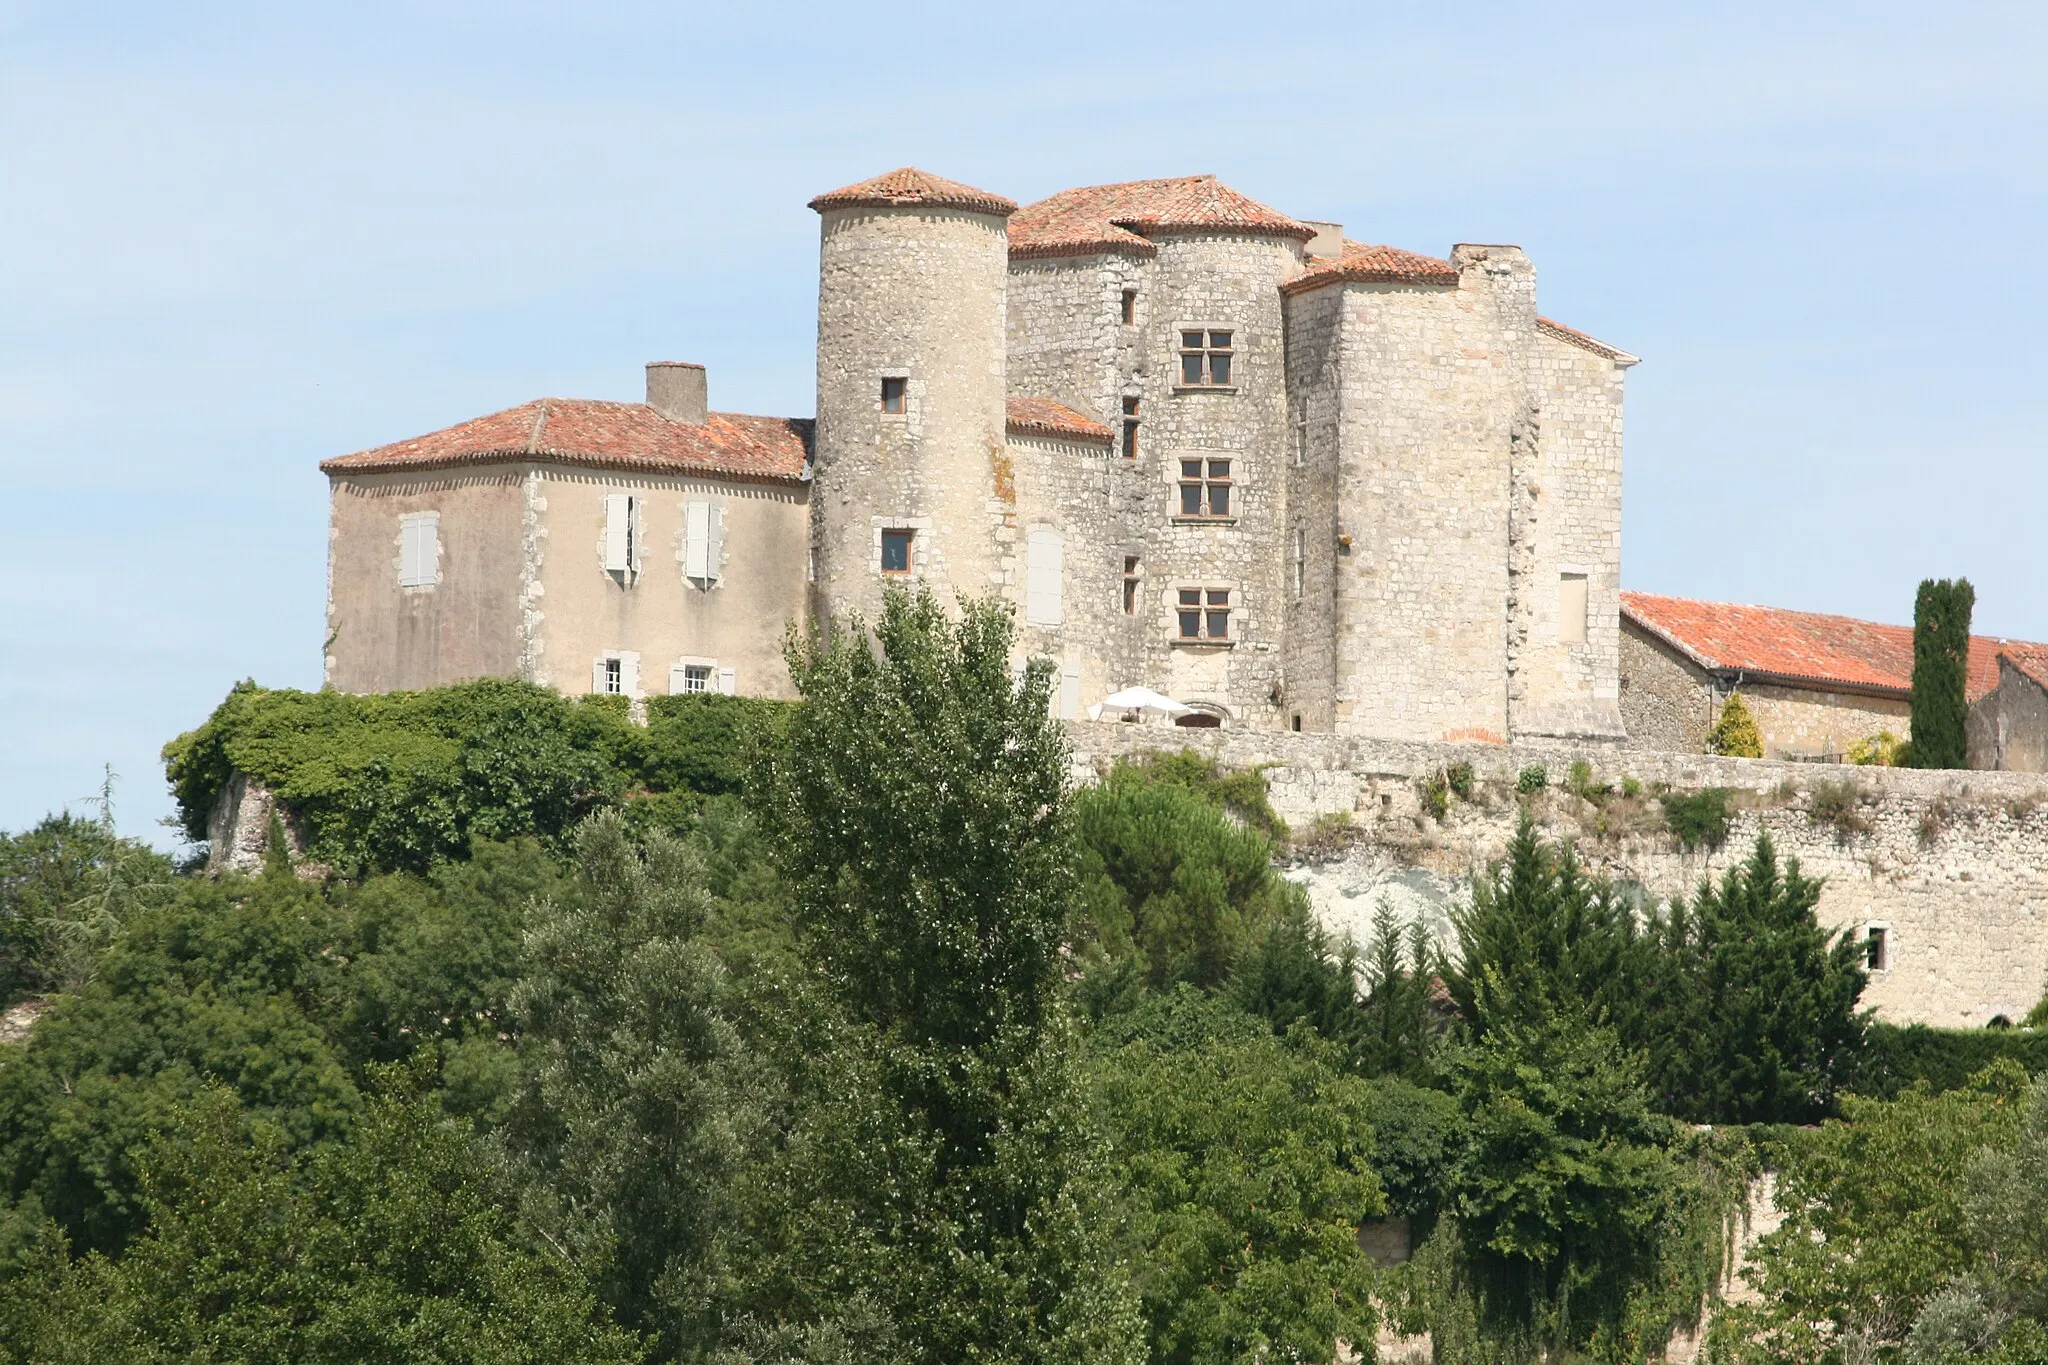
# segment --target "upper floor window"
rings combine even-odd
[[[907,529],[886,529],[881,532],[881,571],[886,574],[909,574],[912,568],[914,531]]]
[[[722,503],[692,500],[685,503],[683,559],[685,576],[708,589],[720,578],[725,557],[724,509]]]
[[[1180,335],[1180,382],[1184,387],[1229,386],[1233,381],[1233,332],[1228,330],[1206,329],[1202,330],[1183,330]]]
[[[1184,588],[1178,590],[1177,623],[1178,638],[1183,641],[1226,641],[1230,639],[1230,589],[1221,587],[1207,588]]]
[[[1123,597],[1123,610],[1126,615],[1136,615],[1142,577],[1140,556],[1126,555],[1124,559]]]
[[[636,496],[623,494],[608,494],[604,498],[605,519],[602,568],[607,572],[628,575],[638,572],[640,566],[642,545],[642,500]]]
[[[438,581],[438,512],[421,512],[401,515],[401,547],[399,581],[401,587],[434,586]]]
[[[905,409],[907,378],[890,376],[881,378],[881,411],[886,414],[903,414]]]
[[[1132,325],[1135,321],[1135,303],[1137,295],[1137,290],[1130,288],[1126,288],[1121,291],[1120,300],[1120,322],[1125,325]]]
[[[1306,556],[1306,535],[1305,528],[1296,527],[1293,539],[1293,590],[1295,599],[1299,600],[1304,596]]]
[[[1181,460],[1180,515],[1186,517],[1229,517],[1232,513],[1231,459],[1201,458],[1185,458]]]
[[[1127,396],[1122,399],[1122,456],[1127,459],[1134,459],[1138,456],[1140,398],[1133,396]]]

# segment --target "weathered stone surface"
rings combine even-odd
[[[1572,840],[1591,867],[1660,901],[1691,894],[1703,876],[1717,876],[1749,854],[1759,833],[1826,883],[1818,909],[1822,923],[1861,935],[1874,925],[1886,930],[1888,965],[1874,974],[1863,1000],[1885,1019],[1966,1028],[2023,1016],[2048,988],[2048,778],[2034,774],[1840,767],[1584,746],[1441,744],[1293,734],[1195,733],[1145,725],[1085,724],[1071,727],[1076,778],[1086,781],[1120,756],[1149,749],[1191,747],[1234,767],[1262,767],[1274,806],[1300,832],[1322,817],[1342,817],[1350,828],[1334,856],[1293,869],[1331,929],[1367,939],[1373,910],[1382,897],[1441,936],[1448,934],[1450,908],[1469,894],[1470,879],[1502,855],[1524,806],[1512,791],[1523,768],[1542,763],[1551,785],[1527,804],[1550,837]],[[1594,784],[1619,788],[1625,779],[1686,793],[1716,786],[1735,792],[1738,811],[1723,849],[1684,852],[1648,798],[1586,801],[1560,789],[1575,758],[1588,763]],[[1472,765],[1479,800],[1453,803],[1441,822],[1423,812],[1420,782],[1458,762]],[[1828,797],[1851,799],[1841,820],[1827,816]]]

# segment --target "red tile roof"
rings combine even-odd
[[[1282,286],[1282,292],[1291,295],[1338,283],[1394,283],[1455,286],[1459,280],[1458,272],[1446,261],[1388,246],[1364,244],[1345,239],[1340,256],[1318,259],[1308,270]]]
[[[885,174],[817,196],[808,203],[810,208],[820,211],[848,207],[893,207],[914,206],[949,207],[1006,217],[1016,211],[1017,205],[1010,199],[910,167],[903,167]]]
[[[2005,645],[2000,651],[2001,656],[2032,681],[2043,688],[2048,690],[2048,645],[2022,644]]]
[[[1112,433],[1109,427],[1049,398],[1039,397],[1023,397],[1007,399],[1007,428],[1012,433],[1104,444],[1111,443]]]
[[[703,426],[674,421],[646,404],[549,398],[538,400],[409,440],[324,461],[320,469],[331,474],[437,468],[509,460],[547,461],[661,473],[704,474],[751,480],[797,481],[802,473],[814,423],[810,420],[712,412]]]
[[[1605,359],[1619,363],[1625,367],[1640,363],[1640,358],[1596,339],[1587,334],[1548,318],[1539,316],[1537,320],[1538,331],[1566,343],[1579,347]]]
[[[1009,224],[1012,258],[1116,252],[1144,256],[1157,251],[1148,238],[1164,232],[1227,231],[1308,241],[1317,231],[1230,188],[1211,174],[1068,189],[1019,209]]]
[[[1746,675],[1756,680],[1909,697],[1913,657],[1912,628],[1838,616],[1745,605],[1706,602],[1623,591],[1620,600],[1624,617],[1675,647],[1705,669]],[[1966,690],[1972,703],[1998,685],[1998,653],[2048,649],[2021,641],[2011,645],[1990,637],[1971,637]]]

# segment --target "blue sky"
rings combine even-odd
[[[319,683],[326,507],[316,461],[544,395],[637,398],[646,359],[708,363],[714,407],[786,415],[812,411],[816,238],[810,195],[908,162],[1027,201],[1067,185],[1207,171],[1290,214],[1344,221],[1351,236],[1443,255],[1456,240],[1520,242],[1536,261],[1543,311],[1645,357],[1629,378],[1624,583],[1638,589],[1906,620],[1918,578],[1963,573],[1977,584],[1980,631],[2048,640],[2043,318],[2048,318],[2048,8],[2037,4],[1588,5],[900,4],[0,4],[0,829],[94,793],[104,764],[116,769],[122,826],[143,834],[170,808],[155,753],[243,676],[281,687]]]

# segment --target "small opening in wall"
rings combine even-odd
[[[1123,422],[1122,443],[1122,456],[1127,459],[1135,459],[1138,454],[1140,398],[1133,396],[1127,396],[1122,399]]]
[[[1873,925],[1868,928],[1865,947],[1867,968],[1872,971],[1881,971],[1889,968],[1889,948],[1887,927]]]
[[[881,381],[881,411],[890,414],[902,414],[905,410],[905,397],[907,381],[904,377],[883,377]]]
[[[1302,717],[1298,714],[1293,714],[1291,722],[1291,727],[1294,732],[1301,732],[1302,728]]]
[[[881,534],[881,571],[888,574],[906,574],[911,571],[913,530],[884,530]]]
[[[1126,288],[1121,291],[1120,302],[1120,319],[1122,324],[1131,326],[1135,321],[1135,302],[1137,294],[1136,289]]]
[[[624,693],[623,672],[623,661],[617,658],[609,658],[604,661],[603,691],[610,696]]]
[[[1125,615],[1136,615],[1142,577],[1140,556],[1128,555],[1124,557],[1123,608]]]

